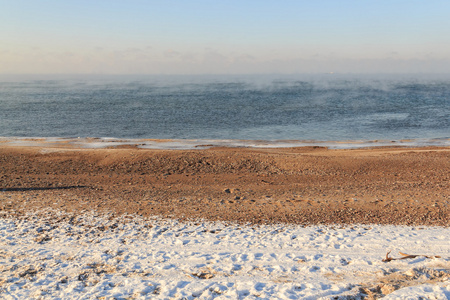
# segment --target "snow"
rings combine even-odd
[[[306,227],[282,224],[258,226],[202,221],[183,222],[169,219],[144,219],[138,216],[123,216],[101,215],[93,211],[74,216],[55,211],[44,211],[13,218],[4,214],[0,219],[0,298],[5,299],[255,299],[360,299],[371,294],[388,299],[450,299],[450,229],[439,227],[420,227],[367,225],[341,226],[314,226]],[[400,258],[399,252],[431,256],[383,262],[389,249],[393,258]]]

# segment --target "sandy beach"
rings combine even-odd
[[[69,212],[92,211],[167,217],[184,220],[199,218],[212,221],[216,220],[258,224],[266,224],[282,222],[305,225],[320,224],[379,224],[448,226],[450,222],[449,214],[450,188],[449,176],[450,164],[450,149],[446,147],[407,148],[383,147],[368,149],[351,149],[331,150],[321,147],[277,148],[214,148],[198,150],[146,150],[129,145],[107,149],[87,149],[61,145],[57,147],[29,147],[7,146],[4,142],[0,149],[0,196],[2,200],[0,209],[18,214],[45,208],[50,208]]]
[[[450,152],[448,147],[386,147],[333,150],[321,147],[277,148],[231,148],[221,147],[193,150],[149,150],[130,145],[91,149],[67,143],[19,146],[2,141],[0,151],[0,295],[4,299],[30,298],[35,299],[376,299],[447,299],[450,295],[449,276],[450,272],[449,215],[449,182]]]

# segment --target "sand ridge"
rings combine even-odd
[[[363,223],[449,226],[450,176],[450,149],[446,147],[405,148],[399,147],[379,147],[371,149],[354,149],[332,150],[322,147],[276,148],[230,148],[222,147],[194,150],[154,150],[125,147],[105,149],[83,149],[56,147],[27,147],[0,145],[0,209],[19,214],[32,210],[50,208],[71,212],[84,211],[111,211],[118,215],[128,213],[150,216],[154,215],[184,219],[200,218],[205,219],[257,223],[272,223],[283,222],[307,225],[316,224],[342,224]]]

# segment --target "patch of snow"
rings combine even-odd
[[[138,216],[113,217],[109,215],[99,215],[94,212],[74,216],[54,211],[46,211],[15,218],[4,215],[0,219],[0,299],[54,298],[67,299],[261,299],[361,299],[372,293],[392,299],[416,299],[420,296],[430,299],[446,299],[450,294],[450,228],[366,225],[342,226],[314,226],[306,227],[282,224],[267,226],[255,226],[206,221],[188,222],[158,218],[144,219]],[[432,259],[421,256],[411,259],[382,262],[388,250],[392,250],[392,257],[401,257],[395,253],[402,252],[441,257]]]

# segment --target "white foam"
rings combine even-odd
[[[351,149],[371,147],[395,146],[408,147],[439,146],[444,147],[450,147],[450,138],[430,139],[394,140],[395,141],[377,140],[333,141],[311,141],[289,140],[232,140],[194,139],[186,140],[182,139],[164,140],[138,139],[121,139],[109,137],[93,138],[66,138],[52,137],[48,138],[30,137],[0,137],[0,142],[6,145],[16,146],[57,147],[65,145],[70,147],[89,148],[94,149],[112,147],[126,146],[127,145],[145,149],[160,149],[185,150],[202,149],[214,147],[237,147],[260,148],[278,148],[301,147],[313,146],[326,147],[332,149]]]

